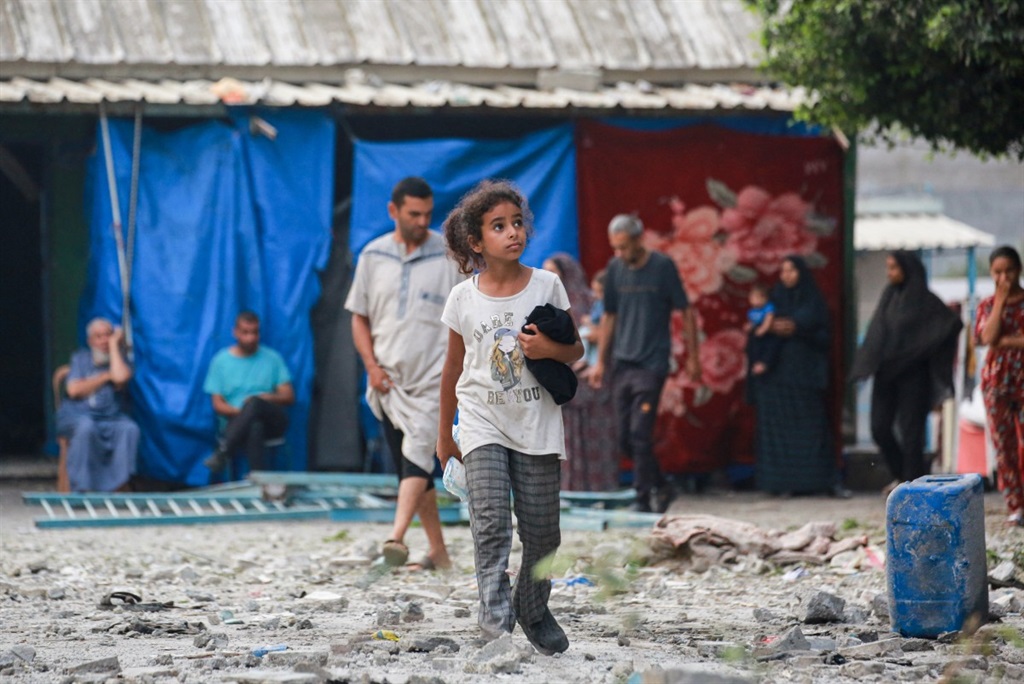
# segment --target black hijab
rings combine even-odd
[[[771,300],[774,305],[776,318],[789,318],[793,320],[797,328],[794,335],[820,349],[826,348],[829,340],[828,325],[828,312],[825,300],[817,285],[809,267],[803,257],[791,254],[784,259],[792,264],[799,273],[798,281],[790,288],[779,282],[772,289]]]
[[[873,375],[888,379],[899,375],[916,364],[926,362],[931,366],[937,393],[943,394],[952,386],[952,362],[956,352],[957,337],[963,325],[959,317],[928,289],[925,268],[917,256],[909,252],[898,251],[891,254],[902,270],[904,277],[901,283],[888,285],[883,292],[877,309],[870,323],[863,343],[855,357],[851,373],[852,379],[857,380]]]

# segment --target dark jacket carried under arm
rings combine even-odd
[[[550,393],[557,404],[561,405],[572,399],[576,392],[578,384],[577,376],[568,365],[553,359],[534,359],[526,358],[526,365],[544,388]],[[525,329],[525,325],[535,324],[539,331],[550,337],[554,341],[561,344],[573,344],[576,340],[576,332],[574,323],[568,313],[550,304],[536,306],[527,318],[523,331],[529,335],[533,332]]]

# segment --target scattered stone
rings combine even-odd
[[[845,657],[851,660],[867,660],[885,657],[902,655],[901,643],[902,639],[892,638],[867,643],[857,646],[847,647],[840,649],[840,653]]]
[[[856,661],[840,666],[839,673],[843,676],[860,679],[873,675],[879,675],[884,673],[886,668],[885,663],[874,661]]]
[[[32,663],[36,656],[36,652],[33,647],[26,645],[16,645],[10,648],[10,653],[25,663]]]
[[[117,655],[83,663],[69,669],[71,673],[116,673],[121,671],[121,666]]]
[[[882,594],[876,594],[871,601],[871,609],[876,617],[886,623],[890,622],[890,616],[888,600],[886,596]]]
[[[191,566],[186,566],[179,570],[177,574],[180,579],[187,582],[193,583],[199,580],[200,576],[198,572],[194,570]]]
[[[1003,560],[998,565],[989,572],[988,577],[991,583],[997,586],[1004,587],[1024,587],[1018,576],[1018,571],[1016,566],[1012,560]]]
[[[267,652],[263,659],[267,665],[276,666],[280,666],[295,667],[299,665],[312,665],[321,667],[327,664],[328,656],[328,651],[293,650]]]
[[[993,592],[990,596],[989,605],[991,613],[993,609],[1001,609],[1001,613],[1000,617],[1004,617],[1008,614],[1021,612],[1021,603],[1015,592],[1010,591],[1003,593],[999,593]]]
[[[756,621],[766,623],[776,622],[781,620],[781,616],[771,610],[764,608],[755,608],[753,611],[753,616]]]
[[[865,607],[853,604],[847,604],[843,612],[841,621],[850,624],[863,624],[868,622],[870,615],[869,610]]]
[[[931,641],[920,638],[908,638],[901,641],[901,648],[905,653],[931,651],[934,647]]]
[[[414,638],[403,646],[407,652],[422,652],[426,653],[438,650],[444,650],[454,653],[459,651],[460,647],[458,643],[452,639],[445,637],[435,636]]]
[[[830,637],[808,636],[807,639],[811,650],[824,652],[835,650],[837,645],[835,639]]]
[[[46,597],[51,600],[57,600],[64,599],[66,594],[64,589],[60,587],[54,587],[46,590]]]
[[[402,622],[417,622],[422,621],[426,618],[424,612],[420,603],[414,601],[407,604],[401,611],[400,618]]]
[[[771,638],[766,639],[762,645],[755,649],[755,655],[771,655],[794,651],[805,651],[810,650],[810,645],[799,626],[794,626],[779,637]]]
[[[174,678],[178,677],[178,671],[173,668],[158,666],[144,667],[127,668],[121,672],[121,677],[126,683],[148,684],[159,678]]]
[[[803,607],[802,623],[811,624],[842,622],[845,605],[845,600],[833,594],[822,591],[816,591],[806,596],[802,601]]]
[[[467,618],[471,615],[471,611],[467,608],[461,607],[455,609],[453,613],[454,617],[461,618]]]
[[[464,672],[468,673],[491,674],[511,674],[517,671],[522,663],[532,658],[533,649],[521,650],[514,644],[511,634],[504,634],[487,644],[471,657],[464,667]]]
[[[442,671],[453,671],[463,663],[460,659],[453,657],[436,657],[429,659],[434,669]]]
[[[402,611],[393,606],[384,605],[380,607],[377,612],[376,619],[376,624],[378,627],[398,625],[402,618]]]
[[[216,602],[216,597],[212,594],[208,592],[196,589],[185,589],[185,594],[190,599],[198,603],[212,603]]]

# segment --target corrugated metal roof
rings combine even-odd
[[[94,78],[75,80],[56,77],[44,81],[17,77],[0,81],[0,103],[93,105],[102,102],[136,102],[164,105],[247,105],[320,107],[337,104],[360,107],[463,107],[553,109],[659,109],[685,111],[700,111],[720,109],[793,111],[804,93],[764,87],[712,85],[689,85],[672,88],[622,83],[593,92],[559,88],[548,91],[508,86],[486,88],[467,84],[437,81],[411,85],[382,82],[353,70],[343,84],[312,82],[296,84],[268,79],[253,82],[227,78],[215,82],[201,79],[181,81],[169,79],[158,81]]]
[[[676,86],[685,82],[766,81],[756,70],[760,55],[756,18],[735,0],[0,0],[0,69],[5,77],[123,78],[191,80],[230,77],[253,80],[266,77],[284,81],[342,82],[345,68],[360,66],[394,83],[425,81],[424,69],[442,70],[450,80],[487,85],[535,86],[537,70],[599,72],[604,83],[641,80]]]
[[[855,220],[854,231],[854,245],[856,250],[875,251],[931,249],[951,249],[995,245],[995,239],[993,235],[938,213],[875,213],[858,215]]]

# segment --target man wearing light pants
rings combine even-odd
[[[368,374],[366,399],[375,416],[382,422],[384,436],[396,462],[399,479],[399,491],[393,531],[381,550],[388,565],[404,565],[410,556],[403,538],[414,516],[418,513],[428,540],[429,552],[419,565],[425,569],[451,566],[441,529],[433,480],[441,372],[447,347],[448,329],[439,321],[451,288],[463,278],[454,262],[448,258],[444,237],[429,229],[433,206],[432,188],[421,178],[408,177],[396,183],[387,209],[396,229],[366,244],[360,255],[345,308],[352,313],[353,341]]]

